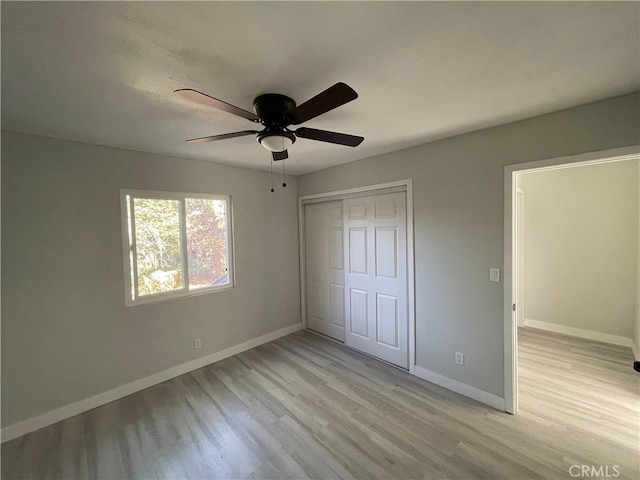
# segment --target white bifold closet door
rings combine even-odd
[[[305,247],[307,318],[307,327],[313,330],[341,341],[345,342],[344,315],[344,274],[343,235],[343,213],[342,200],[305,205]]]
[[[343,201],[344,221],[344,267],[345,311],[345,341],[347,345],[398,366],[408,369],[407,251],[406,206],[406,192],[394,193],[347,199]]]

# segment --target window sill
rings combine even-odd
[[[143,305],[147,305],[166,302],[167,301],[192,297],[201,296],[214,293],[226,291],[233,289],[236,285],[230,284],[217,286],[200,288],[188,291],[181,290],[164,293],[146,295],[133,300],[129,298],[125,298],[125,308],[133,307]]]

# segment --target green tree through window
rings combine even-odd
[[[183,288],[182,275],[180,222],[179,213],[180,205],[179,201],[171,200],[134,198],[134,209],[138,280],[138,296],[155,294]]]
[[[197,198],[186,198],[186,218],[187,248],[189,265],[189,282],[190,288],[200,288],[215,284],[227,275],[226,232],[226,213],[225,202],[221,200],[212,200]]]
[[[142,303],[171,296],[188,295],[190,291],[214,290],[230,286],[228,197],[216,196],[188,197],[177,194],[154,192],[150,195],[126,191],[123,206],[126,210],[127,240],[129,251],[128,260],[130,272],[127,280],[131,283],[129,303]]]

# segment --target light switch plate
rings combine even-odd
[[[490,268],[490,281],[495,282],[500,282],[500,269],[498,268]]]

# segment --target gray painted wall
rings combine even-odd
[[[633,337],[637,296],[638,234],[638,160],[617,162],[528,173],[522,175],[522,186],[526,195],[525,220],[525,290],[526,294],[525,318],[560,325],[630,338]]]
[[[300,321],[296,178],[287,178],[287,188],[272,195],[268,173],[232,167],[2,131],[2,427],[14,423],[215,352]],[[217,293],[125,308],[120,207],[121,188],[228,194],[232,196],[235,230],[236,288]],[[194,337],[202,338],[202,348],[196,352],[193,347]]]
[[[503,182],[505,165],[626,146],[640,143],[640,98],[637,93],[444,140],[316,172],[299,177],[299,194],[311,194],[410,178],[414,181],[415,261],[416,281],[416,353],[418,366],[503,397],[503,342],[503,283],[489,283],[489,267],[503,267]],[[454,365],[454,351],[466,352],[465,367]]]

